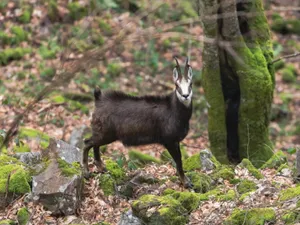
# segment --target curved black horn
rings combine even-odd
[[[189,62],[189,57],[186,58],[185,66],[184,75],[186,79],[188,76],[187,77],[189,68],[190,67]]]
[[[174,58],[176,62],[176,66],[179,76],[182,77],[182,75],[179,63],[178,62],[177,57],[174,56]],[[181,78],[180,77],[180,79],[181,79]]]

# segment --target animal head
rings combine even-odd
[[[173,79],[176,86],[175,92],[177,97],[179,101],[185,105],[187,107],[189,107],[191,103],[193,91],[192,93],[192,78],[193,74],[191,66],[189,64],[189,59],[187,58],[186,60],[184,74],[182,75],[180,67],[177,59],[175,56],[176,66],[173,71]]]

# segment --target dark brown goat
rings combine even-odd
[[[132,146],[156,143],[160,144],[166,147],[176,163],[178,173],[181,181],[185,187],[191,187],[192,185],[189,180],[185,175],[182,166],[181,154],[179,142],[185,138],[189,130],[189,123],[192,113],[192,104],[191,100],[192,96],[192,70],[187,59],[183,76],[176,58],[177,65],[173,71],[173,78],[176,88],[174,92],[165,96],[146,96],[136,97],[130,96],[121,92],[111,91],[102,93],[98,87],[94,90],[95,102],[95,110],[93,114],[91,125],[92,125],[92,137],[86,140],[84,149],[83,158],[84,169],[87,176],[88,172],[88,152],[93,146],[95,163],[101,171],[106,168],[101,159],[99,150],[100,146],[105,145],[117,140],[121,141],[125,145]]]

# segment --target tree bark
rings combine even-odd
[[[199,0],[199,13],[203,25],[205,37],[203,53],[203,85],[209,109],[208,114],[209,118],[208,125],[209,136],[212,152],[220,162],[225,163],[234,162],[238,163],[244,158],[248,158],[255,166],[259,167],[272,156],[272,145],[269,139],[268,127],[270,119],[270,113],[273,96],[273,92],[275,83],[274,78],[274,70],[272,64],[273,57],[272,44],[270,36],[270,32],[264,12],[262,0]]]

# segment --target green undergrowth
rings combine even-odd
[[[131,162],[132,163],[137,167],[142,167],[146,165],[146,164],[155,163],[160,164],[160,160],[147,154],[145,154],[137,150],[130,150],[128,154]]]

